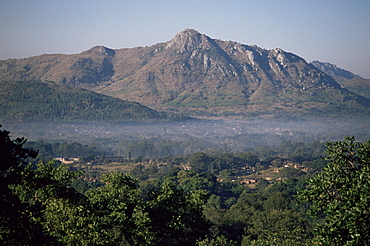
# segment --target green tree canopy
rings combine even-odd
[[[370,245],[370,166],[370,141],[361,143],[355,141],[355,137],[346,137],[343,142],[327,142],[327,155],[326,159],[328,163],[321,172],[316,174],[313,178],[308,181],[308,186],[306,190],[302,191],[299,195],[300,199],[312,202],[311,213],[317,215],[322,213],[325,217],[324,223],[317,225],[317,236],[322,245]]]
[[[26,159],[30,157],[34,159],[37,155],[37,151],[22,148],[26,141],[25,138],[10,139],[9,131],[4,130],[0,130],[0,241],[6,245],[27,244],[35,243],[38,239],[34,236],[39,231],[22,211],[29,209],[29,208],[26,204],[22,204],[18,196],[13,193],[11,186],[14,186],[22,182],[22,173],[25,169],[26,165]],[[42,241],[42,235],[36,235],[39,236],[39,241]],[[34,233],[28,233],[32,231]]]

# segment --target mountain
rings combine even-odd
[[[161,113],[134,102],[124,101],[120,99],[107,96],[91,91],[78,88],[71,88],[66,86],[43,82],[31,81],[0,81],[0,120],[42,120],[65,121],[115,122],[143,122],[164,121],[179,118],[179,116]]]
[[[335,80],[342,86],[349,90],[350,91],[362,96],[370,99],[370,81],[369,79],[365,79],[358,75],[354,74],[351,72],[338,67],[336,65],[326,62],[314,61],[310,63],[322,71],[330,76]]]
[[[316,61],[311,62],[311,64],[323,72],[330,76],[336,81],[339,83],[347,80],[354,79],[363,79],[358,75],[354,74],[351,72],[338,67],[335,65],[328,62],[321,62],[316,60]]]
[[[44,55],[37,56],[24,59],[9,59],[4,61],[0,61],[0,79],[5,80],[28,80],[51,81],[61,84],[73,86],[88,87],[90,84],[95,85],[99,82],[104,81],[108,81],[114,74],[112,61],[115,51],[109,49],[101,46],[97,46],[89,50],[77,55],[66,55],[62,54]]]
[[[0,80],[18,80],[31,79],[43,81],[52,81],[57,84],[68,85],[85,88],[122,99],[138,102],[154,109],[172,112],[181,112],[189,115],[222,116],[236,115],[245,116],[299,116],[351,114],[369,115],[370,100],[342,88],[335,80],[297,55],[278,49],[267,50],[253,45],[247,45],[234,42],[213,39],[192,29],[186,29],[176,35],[172,40],[147,47],[126,48],[113,50],[102,46],[98,46],[76,55],[44,55],[21,59],[11,59],[0,61]]]

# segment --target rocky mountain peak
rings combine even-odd
[[[53,81],[58,84],[63,84],[81,87],[127,100],[135,101],[162,111],[180,112],[190,115],[235,115],[306,114],[334,111],[339,112],[335,107],[344,107],[352,110],[370,110],[370,100],[359,97],[345,89],[323,71],[308,63],[301,57],[278,48],[270,50],[230,41],[215,40],[193,29],[185,29],[179,33],[170,41],[151,46],[114,50],[101,46],[96,46],[82,53],[68,56],[60,55],[34,57],[20,60],[0,61],[0,79],[15,80],[24,80],[32,78],[42,81]]]
[[[114,56],[116,52],[112,49],[110,49],[104,46],[95,46],[90,49],[81,53],[82,54],[94,54],[92,53],[100,54],[113,57]]]
[[[170,41],[168,43],[166,49],[170,48],[175,50],[179,53],[184,53],[198,46],[203,42],[208,41],[209,37],[206,36],[193,29],[185,29],[179,33]]]

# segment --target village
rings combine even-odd
[[[105,157],[105,161],[102,161],[101,157],[97,157],[96,160],[90,161],[83,164],[79,161],[79,158],[64,158],[58,157],[53,159],[68,166],[73,170],[83,171],[81,178],[85,181],[90,182],[95,182],[99,181],[99,177],[103,174],[114,172],[121,172],[130,174],[136,176],[139,169],[141,173],[148,169],[159,171],[161,169],[167,169],[170,167],[174,169],[188,171],[192,170],[192,166],[187,163],[173,164],[165,162],[158,162],[158,160],[148,160],[134,161],[121,157]],[[217,175],[217,182],[233,182],[253,189],[260,180],[270,183],[287,180],[289,178],[298,176],[307,173],[309,169],[300,163],[289,160],[279,161],[274,160],[273,164],[263,167],[258,163],[253,167],[247,165],[232,169],[222,170]],[[156,177],[155,171],[151,171],[153,173],[148,175],[148,178]]]

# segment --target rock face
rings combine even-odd
[[[187,29],[177,34],[171,41],[151,46],[112,50],[105,47],[99,46],[75,55],[44,55],[25,59],[0,61],[0,79],[34,79],[82,87],[119,98],[138,102],[155,109],[185,113],[191,115],[224,115],[313,114],[332,112],[334,106],[338,112],[343,108],[364,112],[370,104],[367,100],[343,88],[332,78],[298,56],[279,49],[268,50],[235,42],[215,40],[192,29]]]
[[[209,39],[208,37],[192,29],[185,29],[185,30],[177,34],[172,40],[168,42],[166,48],[175,50],[176,52],[181,53],[185,53],[190,51],[197,47],[204,42],[206,44]]]

